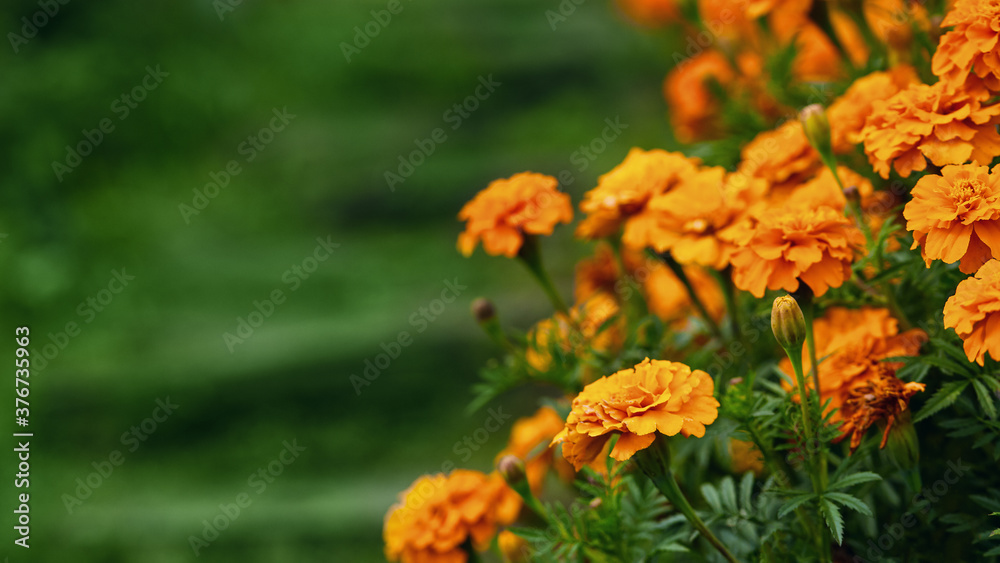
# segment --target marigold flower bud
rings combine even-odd
[[[802,123],[804,132],[809,142],[813,147],[821,156],[825,160],[832,155],[832,147],[830,125],[825,110],[821,104],[811,104],[801,110],[799,117]]]
[[[471,309],[473,316],[478,323],[482,323],[490,321],[494,319],[496,315],[496,311],[492,301],[481,297],[474,300],[471,305]]]
[[[505,455],[497,462],[497,470],[509,485],[517,490],[518,485],[527,480],[524,461],[513,455]]]
[[[786,295],[775,299],[772,307],[771,322],[772,330],[777,341],[785,349],[800,349],[806,337],[806,328],[804,315],[796,300],[790,296]]]

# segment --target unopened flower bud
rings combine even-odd
[[[851,185],[844,188],[843,193],[847,201],[852,205],[857,205],[861,203],[861,198],[859,190],[856,185]]]
[[[517,487],[526,481],[526,473],[524,461],[513,455],[505,455],[497,462],[497,469],[500,474],[511,487],[517,489]]]
[[[812,147],[820,153],[821,157],[825,160],[832,155],[832,151],[830,125],[823,107],[819,104],[812,104],[802,109],[799,116],[806,136]]]
[[[495,307],[491,301],[481,297],[474,300],[471,305],[471,309],[473,316],[477,322],[481,324],[493,320],[496,315]]]
[[[777,341],[786,350],[800,349],[806,337],[806,327],[804,315],[796,300],[790,296],[786,295],[775,299],[772,307],[771,322],[772,330]]]
[[[602,504],[602,500],[600,497],[596,497],[590,501],[589,506],[590,508],[595,509],[599,508]]]

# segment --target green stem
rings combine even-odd
[[[669,457],[669,446],[664,436],[658,436],[649,447],[639,451],[635,456],[638,467],[651,479],[656,486],[676,508],[680,510],[696,530],[730,563],[738,563],[738,561],[712,532],[702,520],[687,500],[676,481],[670,468]]]
[[[529,234],[525,234],[523,244],[517,255],[522,261],[537,280],[556,310],[568,316],[568,308],[559,293],[556,289],[544,267],[539,246],[537,237]]]
[[[722,333],[718,325],[711,316],[694,289],[689,279],[686,275],[681,265],[673,259],[669,252],[656,254],[671,270],[685,288],[690,299],[699,313],[703,318],[711,331],[717,338],[722,339]]]

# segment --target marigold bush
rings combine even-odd
[[[528,270],[552,309],[511,324],[488,301],[476,301],[475,318],[498,351],[473,387],[472,412],[496,401],[524,415],[509,427],[507,444],[494,450],[498,473],[489,475],[463,469],[419,479],[390,511],[385,524],[386,555],[404,562],[488,560],[553,562],[714,561],[996,561],[1000,556],[996,514],[1000,509],[1000,261],[1000,6],[996,0],[821,2],[806,0],[699,0],[695,2],[619,0],[618,6],[636,25],[678,47],[662,74],[671,134],[661,147],[608,147],[623,159],[583,192],[572,254],[544,238],[574,217],[569,193],[551,176],[527,172],[494,182],[462,208],[458,249],[468,257],[481,241],[487,254],[509,258]],[[541,255],[559,248],[555,263]]]

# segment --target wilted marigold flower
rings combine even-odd
[[[650,446],[658,433],[670,436],[680,433],[684,436],[704,436],[707,424],[714,422],[718,415],[719,402],[713,397],[714,385],[712,378],[704,371],[691,369],[683,363],[647,359],[633,367],[602,378],[586,386],[574,400],[565,427],[553,440],[553,444],[563,443],[563,454],[578,470],[596,458],[613,435],[618,433],[619,439],[610,454],[615,460],[624,461],[632,457],[637,451]]]
[[[990,171],[989,167],[971,164],[944,167],[939,175],[929,174],[922,177],[911,191],[912,199],[904,208],[904,216],[907,220],[907,229],[914,232],[913,249],[920,245],[925,262],[929,266],[932,260],[939,259],[947,263],[960,262],[960,270],[967,275],[976,272],[980,266],[992,258],[1000,258],[1000,165]]]
[[[422,476],[400,495],[400,502],[389,509],[384,526],[385,555],[389,561],[401,561],[405,563],[466,563],[468,556],[461,546],[470,537],[475,548],[481,550],[488,547],[498,527],[509,524],[515,520],[520,509],[521,499],[496,472],[488,475],[475,471],[457,469],[447,476],[441,474]]]
[[[844,94],[832,102],[827,110],[827,115],[831,128],[831,138],[834,152],[841,154],[851,152],[861,141],[860,135],[867,117],[871,113],[873,103],[877,100],[884,100],[911,84],[920,82],[915,69],[908,65],[900,65],[888,71],[875,72],[854,81]]]
[[[664,96],[671,110],[670,115],[671,123],[678,140],[684,143],[690,143],[700,139],[711,138],[718,129],[720,102],[709,86],[712,80],[722,86],[728,86],[735,78],[735,73],[727,58],[717,51],[709,50],[701,53],[676,65],[667,76],[664,82]]]
[[[839,287],[851,274],[851,264],[864,242],[864,236],[840,211],[827,207],[806,208],[787,207],[765,211],[751,226],[734,233],[733,242],[739,247],[731,258],[734,285],[760,298],[767,289],[795,292],[801,282],[809,286],[815,295],[821,296],[831,287]]]
[[[480,239],[486,252],[491,255],[502,255],[512,258],[516,256],[523,243],[525,234],[538,235],[550,235],[556,224],[571,222],[573,213],[569,196],[558,191],[558,181],[553,177],[531,172],[523,172],[506,179],[495,180],[463,207],[458,216],[460,220],[466,221],[466,229],[458,238],[458,248],[463,255],[470,256]]]
[[[904,383],[895,376],[893,371],[884,365],[880,365],[877,374],[848,390],[839,411],[840,416],[845,422],[840,428],[842,433],[837,442],[851,435],[850,445],[852,454],[859,446],[862,438],[869,428],[877,422],[886,425],[879,448],[884,448],[894,423],[907,408],[911,397],[925,389],[925,384],[913,382]]]
[[[646,151],[633,147],[622,163],[598,179],[598,186],[586,193],[579,207],[587,216],[578,226],[577,235],[586,239],[591,239],[614,235],[624,225],[623,241],[626,245],[641,248],[648,246],[655,231],[656,216],[646,208],[648,203],[654,196],[670,191],[687,175],[695,172],[698,162],[679,153],[672,153],[657,149]]]
[[[564,428],[564,421],[552,407],[542,406],[534,415],[517,420],[512,427],[507,447],[497,455],[497,460],[507,455],[512,455],[525,461],[527,478],[532,490],[536,493],[540,490],[549,468],[554,467],[562,479],[569,481],[573,479],[573,470],[564,459],[555,457],[550,442]]]
[[[892,317],[889,309],[865,307],[860,309],[832,307],[827,309],[823,317],[815,320],[813,325],[817,357],[821,358],[819,371],[821,403],[832,398],[830,408],[839,408],[851,388],[876,376],[883,367],[897,369],[902,364],[881,362],[884,358],[916,355],[928,336],[921,329],[912,329],[901,334],[898,330],[898,321]],[[791,362],[785,357],[779,364],[779,368],[792,379],[793,374]],[[803,373],[809,373],[812,369],[811,358],[805,351],[802,356]],[[841,420],[842,413],[838,411],[832,420]],[[793,384],[789,381],[785,383],[786,389],[793,389]],[[806,378],[807,387],[812,387],[812,378]]]
[[[954,88],[964,88],[971,92],[1000,91],[1000,50],[997,45],[1000,40],[1000,5],[996,0],[958,0],[942,21],[941,27],[955,27],[941,37],[938,47],[933,56],[932,67],[933,73]]]
[[[964,343],[964,350],[970,362],[974,361],[983,367],[987,352],[994,360],[1000,360],[1000,260],[991,260],[982,266],[975,275],[959,283],[955,294],[948,299],[944,308],[944,327],[953,328]]]
[[[1000,153],[1000,136],[996,127],[1000,120],[1000,104],[984,106],[982,100],[963,90],[951,90],[943,81],[933,85],[915,84],[885,100],[875,101],[861,134],[865,152],[874,169],[884,178],[888,178],[891,165],[905,178],[913,171],[925,170],[927,159],[937,166],[961,164],[971,161],[986,164]]]

